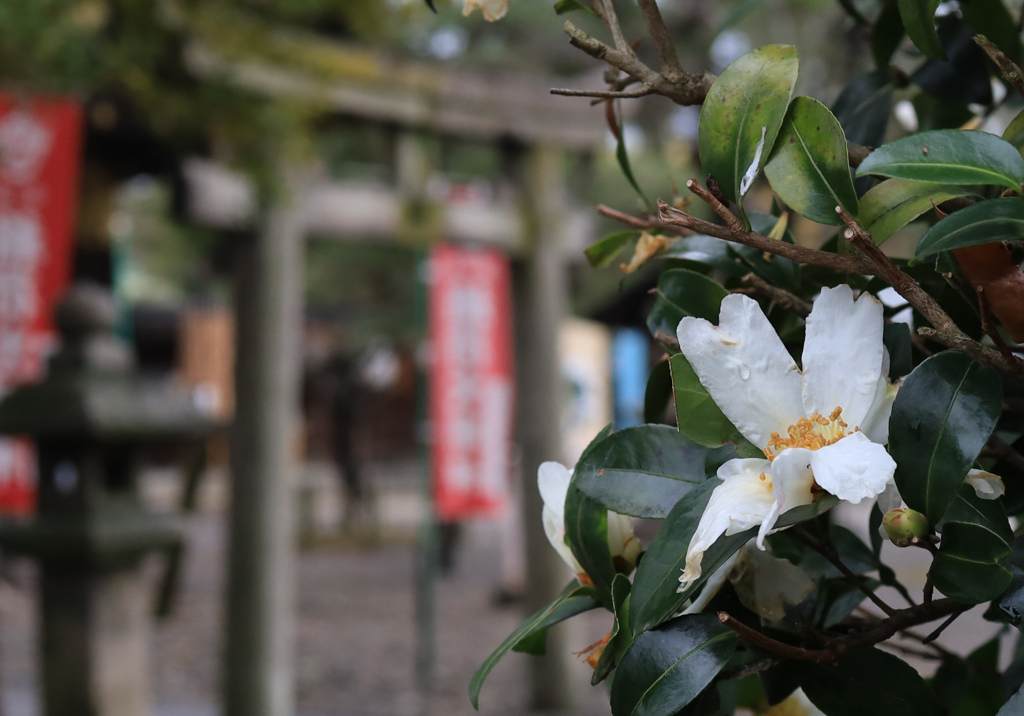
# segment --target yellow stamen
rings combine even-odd
[[[773,460],[786,449],[795,447],[816,450],[835,443],[849,434],[858,431],[859,427],[848,431],[848,424],[841,419],[842,408],[837,406],[827,418],[816,412],[809,417],[801,418],[798,422],[787,429],[787,436],[783,437],[777,432],[772,432],[768,444],[763,451],[768,460]]]

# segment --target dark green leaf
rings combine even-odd
[[[752,247],[736,244],[729,244],[730,255],[737,257],[757,275],[774,285],[799,291],[801,285],[801,270],[800,265],[784,257],[768,254]],[[749,213],[748,217],[752,231],[768,236],[778,222],[779,217],[763,213]],[[782,240],[788,243],[795,243],[791,233],[787,228],[783,235]]]
[[[1014,197],[1004,197],[974,204],[951,214],[937,223],[927,231],[918,244],[916,251],[917,259],[945,251],[999,241],[1014,241],[1024,238],[1024,200]]]
[[[1002,0],[965,0],[958,4],[965,23],[976,33],[981,33],[993,42],[1013,61],[1020,62],[1021,52],[1021,44],[1017,24]]]
[[[637,231],[620,231],[608,235],[591,245],[585,250],[585,254],[591,266],[595,268],[603,268],[609,266],[627,245],[639,235]]]
[[[611,584],[615,576],[616,571],[608,543],[607,509],[581,490],[577,482],[578,474],[574,472],[566,496],[564,517],[567,543],[583,570],[592,580],[598,599],[605,608],[611,609]]]
[[[738,204],[767,159],[783,121],[798,73],[797,51],[793,46],[769,45],[748,52],[726,68],[712,86],[703,105],[699,125],[699,151],[703,170],[717,181],[726,197]]]
[[[811,702],[828,716],[859,716],[882,713],[904,716],[943,716],[946,710],[915,669],[894,655],[871,648],[856,648],[845,653],[834,666],[807,663],[801,673],[801,686]]]
[[[1022,686],[1003,706],[999,711],[996,716],[1018,716],[1024,712],[1024,686]]]
[[[1024,110],[1021,110],[1010,123],[1005,130],[1002,137],[1020,151],[1024,155]]]
[[[900,493],[907,505],[925,514],[933,525],[938,523],[961,487],[968,471],[993,430],[1001,408],[1001,386],[999,376],[990,368],[978,364],[965,354],[947,350],[924,361],[906,379],[895,400],[890,421],[889,450],[897,465],[895,480]]]
[[[681,433],[698,444],[710,447],[717,447],[727,443],[743,447],[746,454],[751,455],[755,452],[759,452],[732,424],[715,403],[706,389],[701,383],[684,355],[677,354],[670,357],[671,374],[674,391],[678,428]]]
[[[577,0],[558,0],[554,5],[555,12],[560,15],[575,11],[582,10],[595,17],[600,17],[593,9],[583,4]]]
[[[897,0],[886,0],[878,17],[873,26],[871,38],[871,49],[876,68],[888,70],[890,61],[901,43],[905,34]]]
[[[757,532],[752,529],[740,534],[721,538],[704,554],[702,575],[683,594],[677,592],[687,549],[712,492],[720,481],[711,479],[693,489],[675,505],[668,515],[640,561],[634,578],[631,596],[630,625],[634,635],[652,628],[672,617],[681,605],[704,581],[714,570],[728,559],[747,540]]]
[[[832,112],[841,125],[846,137],[849,141],[868,146],[876,146],[883,143],[891,109],[894,84],[891,71],[886,67],[868,73],[857,78],[844,89],[832,107]]]
[[[816,517],[828,511],[834,507],[840,502],[839,498],[828,494],[824,494],[814,502],[808,505],[804,505],[793,508],[785,512],[781,515],[776,523],[776,529],[781,529]]]
[[[982,131],[941,129],[915,134],[882,146],[868,155],[857,171],[857,176],[878,175],[944,184],[967,185],[989,184],[1006,186],[1018,192],[1024,179],[1024,158],[1007,142],[999,137]]]
[[[718,320],[720,302],[728,293],[721,285],[704,275],[687,269],[670,269],[662,273],[659,279],[655,302],[647,318],[647,325],[652,335],[662,331],[674,336],[680,320],[686,316],[697,316],[714,322]]]
[[[940,0],[898,0],[900,14],[907,34],[915,45],[928,56],[942,60],[947,59],[934,25],[934,16]]]
[[[948,185],[902,179],[888,179],[867,191],[860,201],[860,222],[863,227],[872,237],[876,244],[881,244],[898,230],[939,204],[952,198],[971,194],[970,190]]]
[[[525,636],[516,643],[512,648],[512,652],[534,655],[544,655],[546,651],[548,629],[540,629]]]
[[[632,644],[620,663],[611,691],[611,709],[613,716],[672,716],[699,695],[725,665],[734,652],[738,641],[737,633],[722,625],[714,615],[695,614],[678,618],[660,628],[640,635]]]
[[[612,511],[642,518],[664,518],[674,504],[695,486],[706,481],[705,462],[707,449],[689,440],[672,427],[663,425],[642,425],[615,432],[596,445],[576,466],[573,481],[584,493]]]
[[[782,660],[776,665],[760,673],[761,680],[769,705],[774,706],[788,698],[799,686],[803,664],[805,662],[792,660]]]
[[[594,597],[594,588],[581,585],[574,579],[560,595],[557,599],[531,616],[504,641],[481,665],[472,678],[469,685],[469,695],[474,708],[479,708],[479,694],[484,682],[492,670],[508,652],[525,639],[575,615],[598,607],[599,603]]]
[[[625,575],[618,574],[613,581],[612,588],[612,596],[614,619],[614,624],[607,643],[594,669],[591,682],[593,686],[605,679],[610,672],[617,666],[632,641],[632,636],[629,629],[628,610],[631,583]]]
[[[910,327],[905,323],[886,323],[883,329],[883,343],[888,352],[890,361],[889,378],[893,380],[908,374],[912,371],[913,367],[912,359]]]
[[[672,382],[669,361],[665,359],[656,364],[651,371],[646,385],[643,418],[646,423],[663,423],[667,409],[672,398]]]
[[[948,597],[970,603],[978,603],[999,597],[1010,585],[1011,573],[998,563],[1011,552],[1012,532],[1000,501],[983,500],[976,495],[972,487],[963,484],[939,527],[942,537],[939,554],[933,562],[929,574],[936,588]]]
[[[951,15],[939,19],[938,34],[948,56],[948,61],[929,59],[911,75],[911,81],[929,93],[945,102],[963,105],[973,103],[989,105],[992,101],[992,90],[988,58],[973,40],[974,32],[955,16]]]
[[[791,104],[765,168],[765,173],[773,189],[783,201],[803,216],[823,224],[838,225],[844,223],[834,209],[840,205],[856,218],[858,211],[858,201],[850,173],[846,139],[838,121],[823,104],[809,97],[796,97]]]
[[[1017,537],[1011,543],[1011,554],[1001,562],[1010,572],[1012,580],[1009,586],[1000,598],[998,606],[1013,625],[1019,628],[1024,620],[1024,537]]]

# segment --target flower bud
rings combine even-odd
[[[930,532],[930,527],[926,516],[919,512],[908,508],[899,508],[888,511],[883,518],[882,525],[889,539],[896,545],[900,547],[907,547],[913,538],[924,539]]]

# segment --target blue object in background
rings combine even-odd
[[[621,429],[643,423],[643,413],[649,362],[650,345],[646,331],[634,328],[625,328],[614,331],[612,346],[612,381],[614,408],[614,420],[616,429]]]

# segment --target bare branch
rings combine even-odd
[[[600,0],[602,7],[602,12],[605,23],[612,35],[615,46],[619,51],[631,54],[635,54],[630,45],[625,38],[613,4],[613,0]]]
[[[743,229],[736,231],[728,227],[706,221],[674,208],[663,202],[659,202],[660,216],[662,223],[683,227],[698,233],[704,234],[746,245],[771,254],[782,256],[801,264],[825,267],[839,271],[866,274],[872,273],[874,268],[871,262],[862,257],[850,255],[846,256],[829,253],[792,244]]]
[[[998,67],[1004,79],[1014,87],[1024,97],[1024,73],[1018,65],[1011,60],[992,42],[983,35],[978,34],[972,38]]]
[[[629,91],[599,90],[576,90],[564,88],[552,88],[549,94],[562,96],[583,97],[587,97],[605,99],[618,99],[637,98],[650,95],[654,93],[653,89],[646,87],[639,90]]]
[[[812,307],[811,302],[805,300],[788,291],[774,286],[752,272],[742,277],[741,281],[751,288],[745,289],[740,289],[743,293],[764,295],[774,303],[802,317],[808,316]]]
[[[665,24],[656,0],[637,0],[659,59],[661,75],[668,81],[677,81],[683,78],[686,74],[681,65],[669,32]]]

